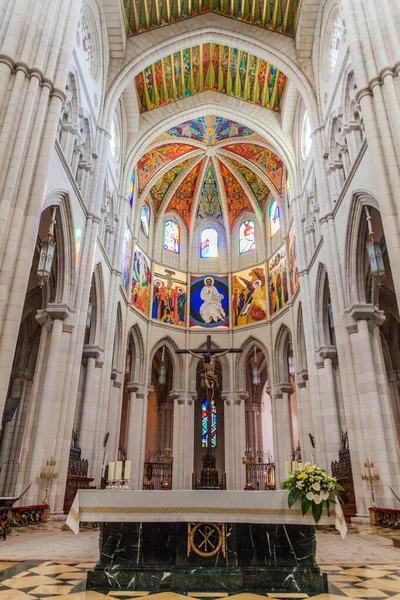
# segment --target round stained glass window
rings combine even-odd
[[[330,34],[329,49],[329,64],[330,72],[332,73],[336,65],[337,60],[339,52],[342,33],[342,19],[339,13],[333,22]]]
[[[303,160],[306,160],[309,156],[312,144],[311,133],[311,126],[310,121],[308,117],[307,110],[304,114],[303,121],[301,139],[301,151]]]

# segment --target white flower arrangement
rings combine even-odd
[[[315,522],[318,523],[321,517],[324,507],[329,517],[330,513],[330,502],[340,500],[340,492],[344,490],[338,483],[336,479],[327,475],[326,471],[317,466],[306,463],[302,468],[295,471],[281,484],[281,488],[289,490],[289,495],[288,499],[289,509],[300,497],[301,503],[301,508],[303,516],[311,509]]]

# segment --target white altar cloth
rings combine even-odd
[[[198,522],[243,523],[315,525],[311,512],[302,517],[299,501],[289,510],[288,505],[288,494],[287,490],[271,491],[213,491],[202,490],[188,491],[184,490],[160,491],[78,490],[67,518],[66,523],[75,533],[79,533],[79,522]],[[322,515],[319,525],[333,524],[344,538],[347,530],[340,504],[331,504],[331,516]]]

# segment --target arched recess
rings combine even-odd
[[[394,284],[382,221],[377,202],[373,196],[364,192],[357,192],[354,197],[347,235],[346,258],[347,278],[352,278],[353,284],[348,290],[350,308],[354,305],[363,306],[370,313],[364,318],[370,318],[372,322],[379,326],[379,333],[380,351],[374,359],[375,376],[379,378],[385,372],[392,413],[397,436],[397,443],[400,450],[400,313],[395,292]],[[366,246],[372,241],[372,236],[374,242],[380,245],[375,252],[380,255],[383,266],[384,274],[381,278],[371,273],[371,266]],[[384,367],[381,363],[380,357],[383,357]]]
[[[70,306],[74,306],[75,302],[76,278],[75,245],[73,219],[69,196],[66,190],[58,190],[50,193],[44,201],[38,235],[41,240],[44,240],[47,235],[48,227],[50,222],[52,209],[56,207],[55,220],[55,236],[56,244],[55,257],[57,277],[55,284],[57,293],[53,294],[50,301]]]
[[[288,327],[283,324],[280,328],[276,337],[275,346],[275,371],[278,383],[278,395],[277,403],[282,403],[281,407],[276,406],[276,410],[280,415],[276,417],[280,427],[285,426],[286,430],[286,435],[290,435],[292,452],[301,451],[300,443],[299,419],[297,398],[296,379],[296,365],[294,353],[294,346],[291,333]],[[288,410],[288,421],[283,417]],[[280,431],[279,434],[284,433]]]
[[[72,301],[71,292],[75,287],[69,267],[71,254],[70,233],[72,229],[68,202],[66,193],[60,191],[51,193],[46,199],[41,215],[22,312],[19,334],[16,343],[13,365],[11,370],[3,424],[0,434],[0,464],[4,464],[0,476],[0,492],[7,495],[14,495],[17,476],[26,438],[28,417],[32,405],[38,409],[31,413],[32,422],[37,423],[40,407],[36,403],[32,404],[32,390],[38,390],[40,386],[39,382],[47,363],[46,355],[52,335],[46,329],[46,335],[42,336],[43,326],[51,321],[47,309],[57,304],[67,304]],[[49,280],[40,289],[37,273],[42,244],[48,235],[50,223],[55,218],[54,236],[56,243]],[[39,354],[43,359],[38,360]]]
[[[317,336],[319,347],[330,346],[336,346],[336,342],[333,317],[328,274],[325,266],[321,262],[318,267],[317,280],[315,295],[316,315]]]
[[[113,351],[112,366],[112,370],[116,375],[122,373],[123,369],[123,345],[122,341],[123,337],[123,329],[122,314],[121,305],[118,301],[117,307],[116,320],[116,324],[114,338]]]
[[[98,263],[95,267],[92,278],[86,322],[85,345],[92,346],[96,346],[100,349],[102,345],[104,333],[103,329],[105,309],[104,292],[104,284],[103,271],[101,263]]]

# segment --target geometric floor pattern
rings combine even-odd
[[[40,599],[53,600],[126,600],[130,598],[142,598],[146,600],[188,600],[187,596],[175,593],[161,593],[112,591],[104,593],[93,591],[86,591],[86,571],[94,567],[94,563],[63,563],[52,561],[26,561],[19,563],[0,563],[0,600],[36,600]],[[347,598],[371,600],[382,599],[400,600],[400,564],[370,565],[364,566],[355,566],[323,565],[320,569],[328,573],[329,593],[314,596],[312,600],[331,600]],[[308,598],[307,594],[257,594],[244,593],[230,595],[228,600],[292,600]],[[193,593],[187,595],[194,600],[221,600],[229,595],[225,593]]]

